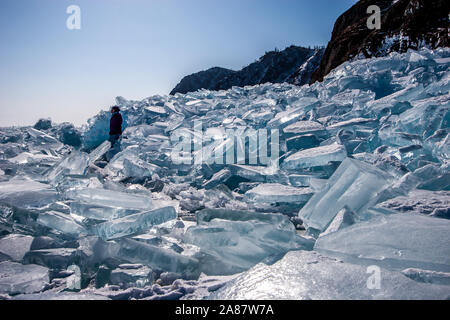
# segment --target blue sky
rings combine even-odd
[[[283,49],[290,45],[326,45],[337,17],[354,4],[356,0],[85,0],[0,0],[0,126],[21,125],[31,125],[41,118],[51,117],[54,122],[68,121],[80,125],[99,111],[112,105],[116,96],[139,100],[155,94],[168,94],[184,75],[218,66],[237,70],[254,61],[266,52],[275,48]],[[78,5],[81,10],[81,30],[67,30],[66,25],[67,15],[66,10],[69,5]]]

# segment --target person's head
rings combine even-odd
[[[111,111],[111,113],[120,112],[120,108],[117,106],[113,106],[111,109],[110,113]]]

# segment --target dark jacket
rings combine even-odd
[[[110,130],[109,134],[112,135],[118,134],[122,134],[122,122],[123,122],[121,114],[119,112],[115,112],[112,116],[110,120]]]

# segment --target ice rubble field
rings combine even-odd
[[[92,118],[81,131],[81,148],[75,149],[60,142],[57,136],[69,127],[46,126],[0,129],[0,299],[408,299],[448,299],[450,295],[450,142],[449,129],[450,48],[426,50],[344,63],[319,83],[298,87],[286,84],[269,84],[214,92],[205,90],[183,95],[150,97],[140,102],[116,98],[127,125],[119,148],[109,150],[108,135],[109,113],[103,112]],[[173,161],[171,152],[178,142],[170,139],[175,130],[195,137],[194,121],[202,120],[204,130],[247,129],[279,129],[280,158],[268,166],[241,164],[180,164]],[[371,287],[373,265],[379,268],[380,283]],[[217,140],[203,148],[215,148]]]

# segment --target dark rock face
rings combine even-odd
[[[308,82],[312,73],[319,65],[324,49],[312,49],[295,46],[291,46],[282,51],[272,51],[268,52],[257,61],[251,64],[239,71],[235,71],[216,67],[214,68],[187,76],[174,88],[170,94],[192,92],[203,88],[211,90],[227,90],[234,86],[242,87],[249,85],[255,85],[269,82],[274,83],[288,82],[302,85]]]
[[[51,119],[39,119],[33,127],[34,129],[41,130],[47,130],[51,128],[52,127],[52,123]]]
[[[448,16],[450,9],[450,1],[446,0],[361,0],[339,17],[334,26],[331,40],[328,44],[319,68],[312,74],[310,84],[321,80],[332,70],[344,62],[362,54],[364,57],[383,56],[393,51],[406,52],[409,48],[414,49],[423,46],[431,48],[449,46],[448,23]],[[372,5],[378,5],[381,10],[381,30],[370,30],[367,26],[367,19],[371,16],[367,12],[367,8]]]
[[[170,94],[173,95],[176,93],[185,93],[197,91],[198,89],[205,88],[214,88],[218,82],[222,79],[232,75],[236,73],[236,71],[218,67],[214,67],[204,71],[203,71],[189,75],[183,78],[179,84],[172,90]]]

